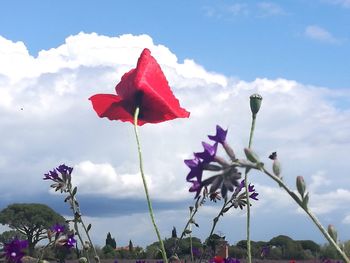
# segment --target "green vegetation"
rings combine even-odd
[[[0,213],[0,223],[4,225],[8,225],[12,229],[17,231],[26,237],[28,241],[28,252],[30,256],[34,256],[34,249],[36,244],[40,241],[47,238],[47,229],[51,228],[55,224],[66,224],[66,220],[52,209],[44,204],[34,204],[17,203],[10,205],[4,209]]]

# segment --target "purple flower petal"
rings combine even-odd
[[[208,135],[208,138],[211,140],[215,141],[215,142],[223,144],[225,142],[226,138],[226,137],[228,130],[224,130],[221,126],[217,125],[216,128],[216,134],[214,136]]]

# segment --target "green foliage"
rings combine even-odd
[[[336,260],[337,259],[341,259],[340,255],[338,253],[334,247],[329,244],[327,244],[321,247],[320,256],[322,258],[332,259]]]
[[[349,258],[350,256],[350,240],[349,240],[345,242],[344,241],[343,247],[344,245],[344,251]]]
[[[17,238],[23,240],[27,237],[20,232],[16,230],[8,230],[10,231],[5,231],[1,234],[0,235],[0,243],[8,243],[12,241],[13,239],[17,237]]]
[[[34,252],[34,248],[37,243],[41,240],[47,238],[46,233],[48,229],[57,223],[66,225],[65,218],[57,213],[52,209],[46,205],[42,204],[28,203],[30,204],[22,203],[16,203],[18,204],[13,204],[4,209],[0,213],[0,223],[4,225],[8,225],[9,227],[25,235],[28,242],[29,248],[28,246],[29,255],[33,256]]]
[[[317,257],[321,249],[320,245],[311,240],[300,240],[295,242],[299,243],[304,251],[309,251],[312,257]]]
[[[115,249],[111,246],[109,245],[107,245],[102,248],[103,256],[103,257],[107,259],[114,258],[115,258],[117,253],[116,253]]]

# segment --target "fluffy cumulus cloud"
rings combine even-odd
[[[61,46],[39,52],[37,57],[30,56],[24,43],[16,42],[0,37],[0,129],[1,133],[0,150],[0,197],[4,200],[11,200],[21,188],[21,196],[30,196],[34,194],[50,195],[48,187],[41,179],[44,173],[61,163],[74,166],[73,181],[79,188],[80,197],[91,196],[116,200],[128,198],[140,200],[144,198],[143,187],[139,173],[136,145],[131,124],[98,118],[87,98],[96,93],[114,93],[114,88],[123,74],[134,66],[143,48],[149,48],[162,67],[175,95],[179,98],[181,105],[192,113],[189,119],[179,119],[155,125],[147,124],[140,128],[146,174],[152,199],[162,202],[191,202],[193,196],[187,192],[189,185],[184,181],[188,170],[183,163],[183,159],[191,158],[194,151],[202,151],[201,140],[207,140],[207,134],[214,134],[216,123],[230,130],[227,139],[239,157],[243,157],[243,147],[247,145],[250,122],[249,95],[258,92],[263,96],[263,105],[258,117],[253,146],[269,169],[271,164],[268,155],[276,150],[282,163],[284,181],[294,188],[296,175],[303,175],[313,195],[309,203],[320,216],[333,214],[342,218],[344,223],[350,221],[342,209],[349,201],[349,190],[345,186],[350,185],[348,173],[350,166],[345,159],[350,145],[350,107],[350,91],[308,86],[293,80],[259,78],[250,82],[234,79],[216,72],[209,72],[190,58],[181,61],[165,46],[154,43],[148,35],[111,37],[81,33],[67,38]],[[265,176],[253,172],[251,179],[260,193],[260,199],[254,212],[269,220],[274,209],[290,209],[292,215],[299,216],[297,208],[284,192]],[[215,213],[209,208],[204,213],[206,218]],[[128,216],[118,219],[121,223],[129,220]],[[163,225],[170,231],[172,222]],[[148,229],[140,228],[140,233]]]

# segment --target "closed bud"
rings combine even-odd
[[[273,170],[273,173],[278,177],[280,177],[281,171],[281,167],[280,163],[276,158],[273,162],[273,168],[272,166]]]
[[[337,243],[337,232],[334,226],[330,224],[329,226],[328,224],[328,233],[335,242]]]
[[[258,94],[254,94],[250,96],[250,106],[252,114],[255,115],[257,114],[261,106],[262,100],[262,96]]]
[[[259,157],[249,148],[245,148],[244,151],[246,156],[248,160],[254,163],[258,163],[259,161]]]
[[[302,198],[304,197],[305,192],[306,188],[304,178],[301,176],[297,176],[296,181],[296,183],[297,189]]]
[[[78,259],[80,260],[77,262],[82,263],[87,263],[88,261],[86,257],[82,257]]]

